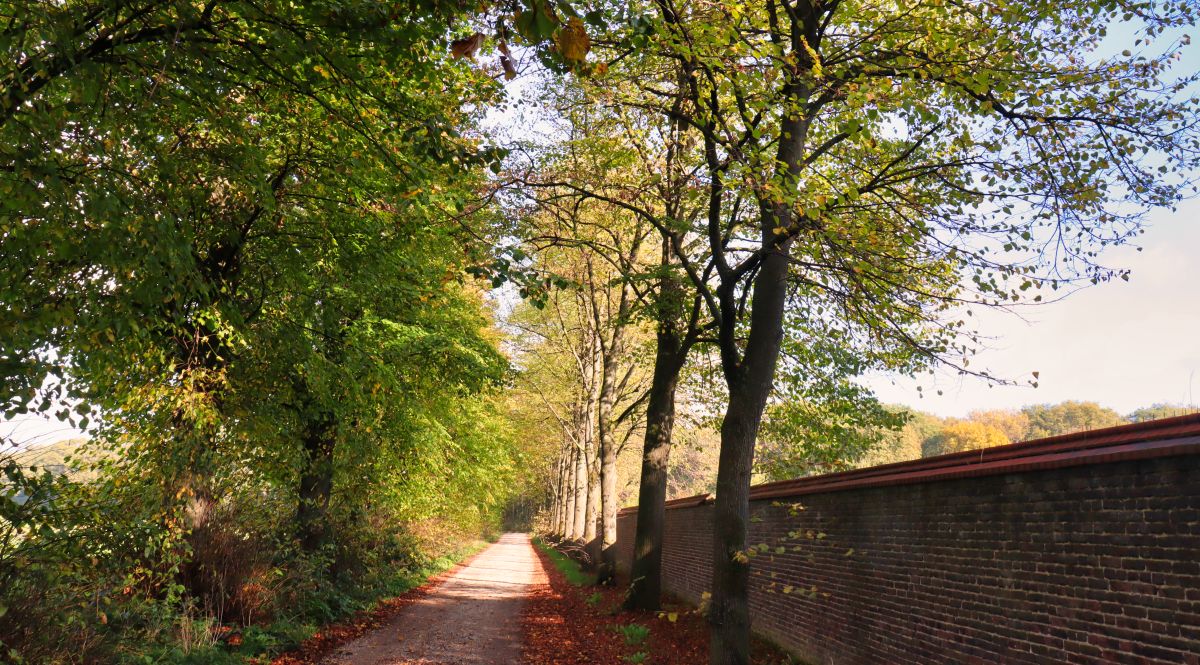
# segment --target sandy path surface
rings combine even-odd
[[[521,614],[532,584],[545,582],[545,573],[527,534],[508,533],[443,582],[429,594],[405,609],[389,624],[342,647],[323,662],[327,665],[450,665],[515,664],[521,659]]]

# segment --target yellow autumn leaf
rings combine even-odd
[[[566,24],[555,36],[555,42],[561,56],[569,62],[582,62],[590,50],[590,39],[581,20],[576,17],[571,17]]]

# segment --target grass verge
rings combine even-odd
[[[535,537],[533,541],[536,547],[545,553],[560,572],[565,576],[569,583],[575,586],[583,586],[595,584],[595,576],[584,571],[579,563],[552,547],[539,537]]]

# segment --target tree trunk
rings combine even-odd
[[[749,560],[746,555],[749,513],[748,495],[756,441],[763,411],[771,392],[782,341],[787,289],[789,243],[784,243],[764,256],[753,286],[749,333],[741,364],[725,363],[730,398],[721,427],[721,442],[714,514],[713,580],[709,621],[711,626],[710,665],[748,665],[750,628],[748,601]],[[773,228],[787,220],[788,211],[763,206],[764,246],[773,241]]]
[[[553,483],[551,494],[550,517],[550,529],[553,534],[558,534],[562,512],[561,508],[562,500],[562,460],[560,454],[555,461]]]
[[[622,286],[615,314],[609,306],[611,335],[606,346],[601,337],[602,365],[597,417],[599,441],[599,470],[601,490],[601,505],[599,531],[599,561],[597,583],[608,584],[615,580],[617,563],[616,556],[617,526],[617,443],[615,430],[618,424],[614,412],[622,363],[625,358],[625,331],[629,323],[628,317],[635,293],[627,281]],[[593,310],[599,327],[601,317],[599,308],[594,306]]]
[[[596,539],[597,531],[597,520],[600,504],[599,472],[594,431],[588,436],[588,444],[586,449],[588,486],[584,527],[582,536],[584,542],[591,547]],[[593,563],[595,552],[589,550],[589,554],[593,556]]]
[[[709,620],[712,627],[710,664],[715,665],[748,665],[750,624],[748,602],[749,560],[744,553],[747,548],[749,482],[753,459],[754,444],[759,419],[753,406],[753,396],[733,392],[721,428],[721,449],[713,521],[714,542],[712,592]]]
[[[575,466],[574,471],[574,500],[571,531],[570,536],[571,540],[578,541],[582,539],[584,534],[587,511],[588,487],[588,472],[586,454],[580,447],[576,447],[574,455]]]
[[[551,533],[557,535],[559,532],[559,528],[561,515],[562,487],[562,458],[561,454],[556,457],[553,468],[553,481],[551,489],[550,506],[550,529]]]
[[[587,459],[588,489],[584,530],[582,535],[593,565],[597,557],[595,542],[597,534],[597,518],[600,507],[600,476],[596,437],[596,416],[601,389],[599,379],[602,370],[598,334],[594,330],[589,345],[589,361],[586,373],[586,401],[583,413],[582,428],[585,454]]]
[[[614,438],[610,431],[607,442],[602,436],[601,443],[600,478],[601,490],[601,509],[599,529],[600,561],[597,584],[610,584],[615,580],[616,570],[617,513],[617,483],[616,446]]]
[[[333,482],[334,428],[331,420],[322,419],[306,426],[302,442],[307,462],[300,478],[297,513],[298,537],[302,551],[308,554],[316,554],[330,540],[331,526],[328,519],[328,511]]]
[[[599,462],[600,495],[601,505],[599,531],[599,562],[597,583],[604,584],[610,583],[615,577],[616,562],[617,466],[617,445],[614,430],[615,424],[613,413],[619,363],[622,353],[620,331],[619,327],[613,334],[613,340],[604,359],[603,375],[598,406]]]
[[[569,500],[571,492],[568,473],[570,466],[570,460],[569,449],[564,448],[559,460],[557,480],[558,484],[557,517],[554,530],[556,536],[565,537],[567,530],[567,516],[570,512]]]
[[[571,538],[573,533],[575,508],[575,457],[576,453],[574,447],[568,447],[564,459],[564,504],[563,525],[561,536],[565,538]]]
[[[567,516],[572,514],[572,508],[569,503],[573,492],[571,488],[569,471],[571,467],[571,458],[568,449],[564,449],[559,471],[560,492],[559,503],[559,514],[556,534],[561,537],[565,537],[568,531],[568,520]]]
[[[643,455],[640,478],[638,509],[631,575],[631,587],[625,602],[626,609],[656,611],[660,608],[662,552],[668,465],[672,444],[672,435],[675,417],[675,398],[679,373],[686,357],[687,349],[680,341],[678,333],[669,325],[659,325],[654,370],[647,408]]]

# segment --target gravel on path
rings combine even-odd
[[[546,574],[527,534],[508,533],[445,580],[428,594],[405,609],[388,624],[341,647],[324,661],[325,665],[508,665],[519,662],[521,657],[521,616],[533,585],[546,583]]]

